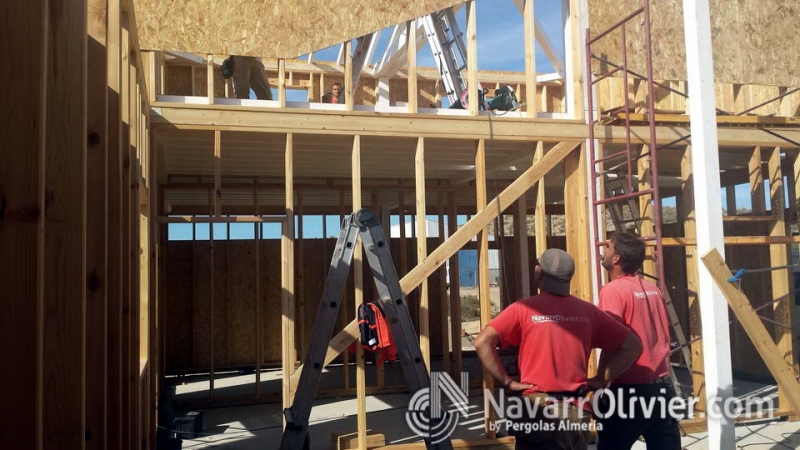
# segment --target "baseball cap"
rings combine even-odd
[[[569,295],[569,289],[570,281],[574,273],[574,262],[570,255],[562,250],[553,248],[545,250],[538,260],[538,264],[541,268],[543,274],[542,281],[542,287],[544,290],[557,295],[564,296]]]

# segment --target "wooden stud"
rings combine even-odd
[[[489,323],[491,319],[491,302],[489,286],[489,272],[488,265],[489,259],[488,236],[488,226],[485,226],[478,234],[478,272],[480,315],[480,328],[484,329]],[[487,207],[486,164],[485,142],[482,138],[477,145],[475,163],[476,206],[478,213]],[[484,426],[486,435],[492,439],[496,437],[496,432],[491,425],[495,422],[496,411],[489,409],[484,412]],[[492,392],[494,388],[494,381],[492,377],[485,373],[483,379],[483,386],[484,392]]]
[[[105,15],[97,16],[95,8],[107,10],[107,0],[90,1],[92,8],[87,8],[88,39],[87,44],[87,126],[88,146],[86,156],[86,209],[92,213],[86,215],[86,235],[95,238],[86,240],[87,295],[86,300],[86,359],[92,363],[86,366],[86,385],[93,387],[86,390],[86,428],[93,437],[86,442],[86,449],[100,449],[106,447],[108,409],[107,404],[107,331],[108,295],[107,289],[108,269],[107,233],[108,219],[107,208],[108,202],[107,137],[108,121],[107,26]]]
[[[289,408],[293,401],[290,378],[295,366],[296,357],[295,342],[295,310],[294,287],[294,225],[295,221],[294,210],[293,134],[287,133],[284,161],[286,223],[282,229],[281,242],[281,262],[282,270],[281,277],[282,299],[282,368],[283,372],[282,381],[282,399],[284,408]]]
[[[278,59],[278,104],[280,108],[286,108],[286,78],[285,59]]]
[[[654,222],[654,213],[653,198],[652,194],[638,196],[640,227],[640,232],[642,237],[650,237],[655,235]],[[638,177],[638,191],[648,190],[652,188],[652,174],[650,166],[650,159],[654,155],[648,154],[649,150],[648,147],[644,146],[640,149],[639,157],[636,162]],[[646,256],[642,266],[643,272],[654,277],[658,277],[657,265],[655,259],[654,248],[651,246],[646,246]],[[657,257],[663,257],[662,254]]]
[[[702,323],[700,313],[699,299],[697,294],[699,285],[697,250],[695,246],[687,246],[685,250],[686,268],[687,300],[689,315],[689,338],[691,343],[691,369],[693,393],[698,402],[696,408],[701,411],[706,411],[705,384],[702,341],[698,340],[702,337]],[[687,146],[683,149],[681,161],[681,192],[679,206],[679,219],[683,226],[683,233],[686,238],[696,239],[696,232],[694,200],[692,177],[691,148]]]
[[[528,237],[527,216],[527,202],[526,195],[522,195],[517,202],[514,217],[514,232],[515,250],[517,262],[517,283],[519,290],[517,298],[525,298],[530,297],[531,293],[530,288],[530,275]]]
[[[356,344],[357,424],[359,448],[366,448],[367,429],[366,414],[366,376],[364,350],[362,346]],[[361,155],[360,136],[356,135],[353,140],[352,161],[352,200],[354,212],[361,209]],[[357,319],[358,306],[364,301],[363,294],[363,243],[360,239],[356,242],[353,258],[354,280],[354,310]]]
[[[477,62],[477,13],[475,0],[470,0],[466,3],[467,31],[466,35],[467,45],[467,76],[468,80],[467,84],[470,116],[477,116],[479,107],[478,83]]]
[[[774,332],[777,348],[784,360],[790,367],[794,367],[793,323],[794,298],[790,294],[790,269],[771,270],[770,275],[773,299],[781,298],[781,300],[773,304],[773,315],[775,322],[783,324],[787,327],[775,326]],[[775,220],[770,224],[769,233],[771,237],[786,237],[785,206],[784,188],[780,157],[781,149],[777,146],[769,153],[768,166],[771,207],[773,216]],[[784,266],[791,263],[786,244],[770,245],[770,263],[772,267]],[[779,407],[788,406],[787,388],[779,386]],[[800,405],[791,404],[795,408]]]
[[[762,166],[762,153],[760,147],[755,147],[748,162],[748,167],[752,208],[752,215],[766,215],[766,207],[764,185]]]
[[[588,196],[589,189],[588,184],[585,151],[583,144],[578,151],[571,152],[564,160],[565,184],[564,190],[565,198],[569,197],[570,201],[565,203],[565,216],[567,241],[566,246],[575,263],[575,273],[572,279],[570,290],[573,295],[583,300],[592,302],[592,283],[590,253],[590,247],[592,241],[589,231],[590,214],[588,208],[589,203]]]
[[[416,203],[415,207],[416,217],[416,234],[417,260],[422,261],[427,255],[427,229],[425,175],[425,149],[424,138],[418,138],[415,156],[415,181]],[[418,289],[419,297],[418,309],[420,344],[421,353],[426,367],[430,373],[430,325],[428,289],[427,279],[422,281]]]
[[[302,190],[297,189],[297,199],[296,212],[299,218],[297,222],[297,233],[296,252],[297,267],[301,268],[300,272],[295,275],[295,282],[297,286],[297,295],[296,299],[299,328],[298,360],[305,360],[305,355],[307,347],[307,329],[305,323],[305,317],[307,313],[305,299],[304,252],[305,243],[304,232],[304,219],[305,217],[303,208],[304,202]]]
[[[214,54],[208,54],[207,57],[207,103],[212,106],[215,102],[214,83]]]
[[[534,0],[524,0],[523,13],[524,30],[525,60],[525,82],[526,88],[525,103],[526,101],[525,109],[528,118],[533,118],[537,117],[536,93],[537,89],[536,66],[536,55],[535,48],[536,44],[535,31]]]
[[[121,396],[123,405],[132,405],[130,365],[132,291],[131,268],[131,210],[130,206],[132,175],[130,126],[122,125],[122,144],[121,148],[122,168],[121,184],[122,198],[121,206],[122,214],[121,224],[122,232],[122,259],[121,334],[120,352],[121,376]],[[121,66],[121,102],[122,124],[130,124],[131,78],[130,43],[131,24],[129,14],[122,10],[121,15],[121,53],[122,57]],[[133,439],[131,429],[132,418],[130,408],[123,408],[121,415],[121,449],[129,449]]]
[[[456,251],[449,257],[450,297],[450,323],[453,348],[453,365],[451,375],[452,377],[460,376],[462,368],[462,350],[461,346],[462,336],[461,306],[460,297],[460,289],[458,255]],[[457,196],[452,191],[448,193],[448,236],[452,236],[458,230],[457,221]],[[442,248],[446,240],[438,246]]]
[[[213,205],[213,213],[214,218],[220,218],[222,215],[222,201],[221,196],[222,192],[221,181],[222,176],[221,171],[222,164],[221,161],[221,131],[217,130],[214,130],[214,190],[212,203]]]
[[[583,68],[585,60],[583,56],[584,52],[583,26],[581,22],[581,0],[567,0],[569,5],[568,12],[569,16],[568,27],[565,32],[567,39],[568,76],[566,81],[569,106],[568,112],[571,112],[574,119],[583,120],[585,115],[584,108],[583,88],[584,80]]]
[[[123,203],[122,165],[124,160],[122,141],[121,99],[122,83],[121,17],[120,2],[111,0],[107,5],[107,80],[108,84],[107,109],[108,180],[108,255],[107,292],[109,300],[107,312],[108,316],[107,323],[108,344],[107,351],[107,411],[123,411],[122,382],[122,321],[123,277],[122,273],[123,263],[122,243],[123,237],[122,215]],[[122,437],[122,414],[110,414],[107,419],[106,448],[123,448]]]
[[[416,30],[416,19],[407,22],[407,50],[406,54],[407,58],[407,77],[408,99],[408,112],[415,115],[418,111],[418,102],[417,67],[417,53]]]
[[[345,102],[345,109],[352,112],[354,104],[354,97],[356,88],[353,84],[354,76],[354,71],[352,53],[352,40],[345,41],[344,49],[345,53],[344,78]]]
[[[545,175],[536,184],[536,196],[534,224],[536,252],[540,256],[547,248],[548,220],[545,208],[546,207],[545,188]],[[544,146],[542,141],[537,141],[532,167],[535,167],[541,161],[544,156]]]
[[[450,373],[450,356],[451,356],[449,327],[448,312],[447,279],[447,268],[443,265],[439,270],[439,288],[438,299],[440,315],[440,321],[439,326],[441,331],[442,367],[442,371]],[[444,191],[439,191],[437,195],[437,213],[438,235],[438,245],[444,244],[446,233],[444,209]]]

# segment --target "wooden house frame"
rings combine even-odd
[[[282,402],[290,403],[331,247],[326,239],[304,239],[304,216],[342,216],[365,206],[379,213],[387,226],[394,217],[415,216],[416,229],[391,242],[405,294],[410,294],[424,358],[441,357],[446,370],[457,371],[461,364],[457,326],[448,331],[447,316],[459,324],[459,298],[444,280],[458,278],[453,265],[444,266],[465,244],[478,251],[481,326],[489,321],[489,245],[501,249],[506,302],[531,294],[530,263],[543,249],[557,244],[577,260],[572,294],[590,300],[596,291],[592,214],[585,95],[594,95],[598,112],[645,103],[644,84],[610,77],[591,91],[585,84],[584,29],[599,30],[621,12],[574,0],[565,0],[565,76],[559,80],[538,78],[535,72],[533,0],[520,2],[525,28],[525,73],[478,72],[475,0],[380,1],[381,7],[339,13],[337,27],[302,28],[292,18],[324,13],[320,1],[279,0],[271,11],[262,3],[243,0],[227,12],[212,9],[218,2],[193,0],[170,12],[158,1],[90,0],[66,9],[47,1],[0,6],[9,37],[0,44],[0,53],[14,70],[0,72],[8,120],[1,128],[6,144],[0,154],[0,277],[9,299],[1,331],[12,370],[3,372],[4,403],[18,411],[6,424],[17,449],[36,441],[36,448],[154,448],[157,408],[165,374],[189,370],[210,371],[212,397],[215,368],[282,365]],[[780,267],[791,263],[789,245],[800,243],[792,234],[800,202],[800,97],[798,76],[790,70],[800,58],[790,45],[765,38],[757,71],[750,56],[717,67],[717,109],[734,113],[754,108],[753,115],[720,115],[717,119],[721,187],[726,189],[725,246],[728,267]],[[353,87],[352,39],[401,21],[414,31],[414,17],[464,3],[469,86],[514,85],[526,107],[502,117],[478,110],[476,101],[459,113],[440,109],[442,95],[434,70],[416,67],[416,40],[410,38],[403,71],[372,78],[366,70]],[[659,154],[664,198],[674,196],[678,221],[665,225],[664,247],[676,306],[689,339],[701,337],[690,142],[686,99],[663,87],[656,91],[657,145],[671,144]],[[217,67],[227,54],[264,56],[268,75],[278,94],[276,101],[230,100]],[[215,225],[209,225],[209,239],[184,244],[167,240],[168,227],[173,223],[240,225],[276,224],[281,227],[281,242],[262,242],[259,231],[249,243],[213,239]],[[787,268],[757,275],[760,281],[741,285],[755,308],[784,298],[771,307],[770,318],[780,324],[793,324],[791,273]],[[594,126],[596,140],[606,153],[618,150],[632,136],[634,147],[648,144],[647,110],[627,115],[608,114],[608,122]],[[775,354],[734,331],[734,368],[753,376],[774,375]],[[358,258],[340,334],[331,342],[331,359],[343,352],[356,334],[346,315],[371,292]],[[781,359],[797,374],[793,328],[770,326]],[[365,386],[362,357],[356,353],[357,384],[341,386],[359,397],[359,430],[365,429],[364,396],[387,386]],[[309,63],[292,57],[343,42],[343,64]],[[344,81],[346,105],[320,105],[317,100],[330,82]],[[703,394],[702,347],[694,341],[692,352],[695,395]],[[796,387],[782,384],[779,415],[791,414]],[[666,69],[654,75],[673,89],[685,91],[685,82]],[[747,212],[740,212],[734,189],[745,184],[753,197]],[[549,231],[549,217],[564,216],[565,235],[554,240]],[[287,88],[308,90],[308,103],[287,100]],[[427,236],[426,215],[439,217],[438,237]],[[176,337],[184,313],[197,331]],[[488,240],[507,220],[514,232]],[[667,69],[681,55],[662,48]],[[258,388],[247,401],[274,400]],[[262,33],[256,16],[270,21],[272,33]],[[674,30],[654,30],[665,42]],[[527,236],[528,215],[534,223],[535,236]],[[471,218],[456,230],[457,215]],[[173,365],[177,347],[185,364]],[[213,25],[201,17],[219,17]]]

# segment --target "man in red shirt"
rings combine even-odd
[[[605,417],[598,418],[603,428],[598,427],[598,450],[629,450],[639,437],[643,436],[649,449],[677,450],[681,448],[680,435],[677,419],[669,415],[665,407],[676,394],[668,378],[669,371],[670,335],[664,299],[657,286],[643,279],[638,272],[645,258],[645,244],[635,235],[618,231],[609,241],[603,255],[602,264],[608,273],[611,281],[602,288],[599,297],[599,307],[630,328],[642,342],[644,350],[632,366],[613,381],[604,395],[612,396],[614,408],[601,412]],[[601,370],[613,354],[603,350],[599,364]]]
[[[628,368],[642,351],[641,343],[628,329],[591,303],[569,295],[569,284],[574,271],[573,259],[565,252],[558,249],[547,249],[541,256],[535,266],[534,279],[540,289],[539,295],[517,301],[501,312],[476,338],[475,345],[478,354],[487,372],[508,391],[523,395],[532,403],[538,403],[537,399],[547,399],[539,405],[557,403],[558,417],[546,417],[547,411],[538,408],[531,416],[519,418],[508,424],[510,433],[516,435],[516,449],[586,449],[587,443],[588,419],[573,402],[584,393],[601,387]],[[594,379],[587,380],[587,362],[592,348],[614,349],[615,353],[606,366],[604,372]],[[500,362],[497,348],[519,346],[520,381],[512,380]],[[522,428],[519,424],[530,425]]]

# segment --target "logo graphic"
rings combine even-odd
[[[442,407],[442,392],[451,403],[453,407],[464,417],[468,417],[468,372],[461,372],[461,384],[460,388],[446,372],[431,372],[431,387],[419,390],[411,397],[406,414],[406,420],[411,430],[416,434],[434,444],[441,442],[449,437],[458,425],[458,414],[451,414]]]

